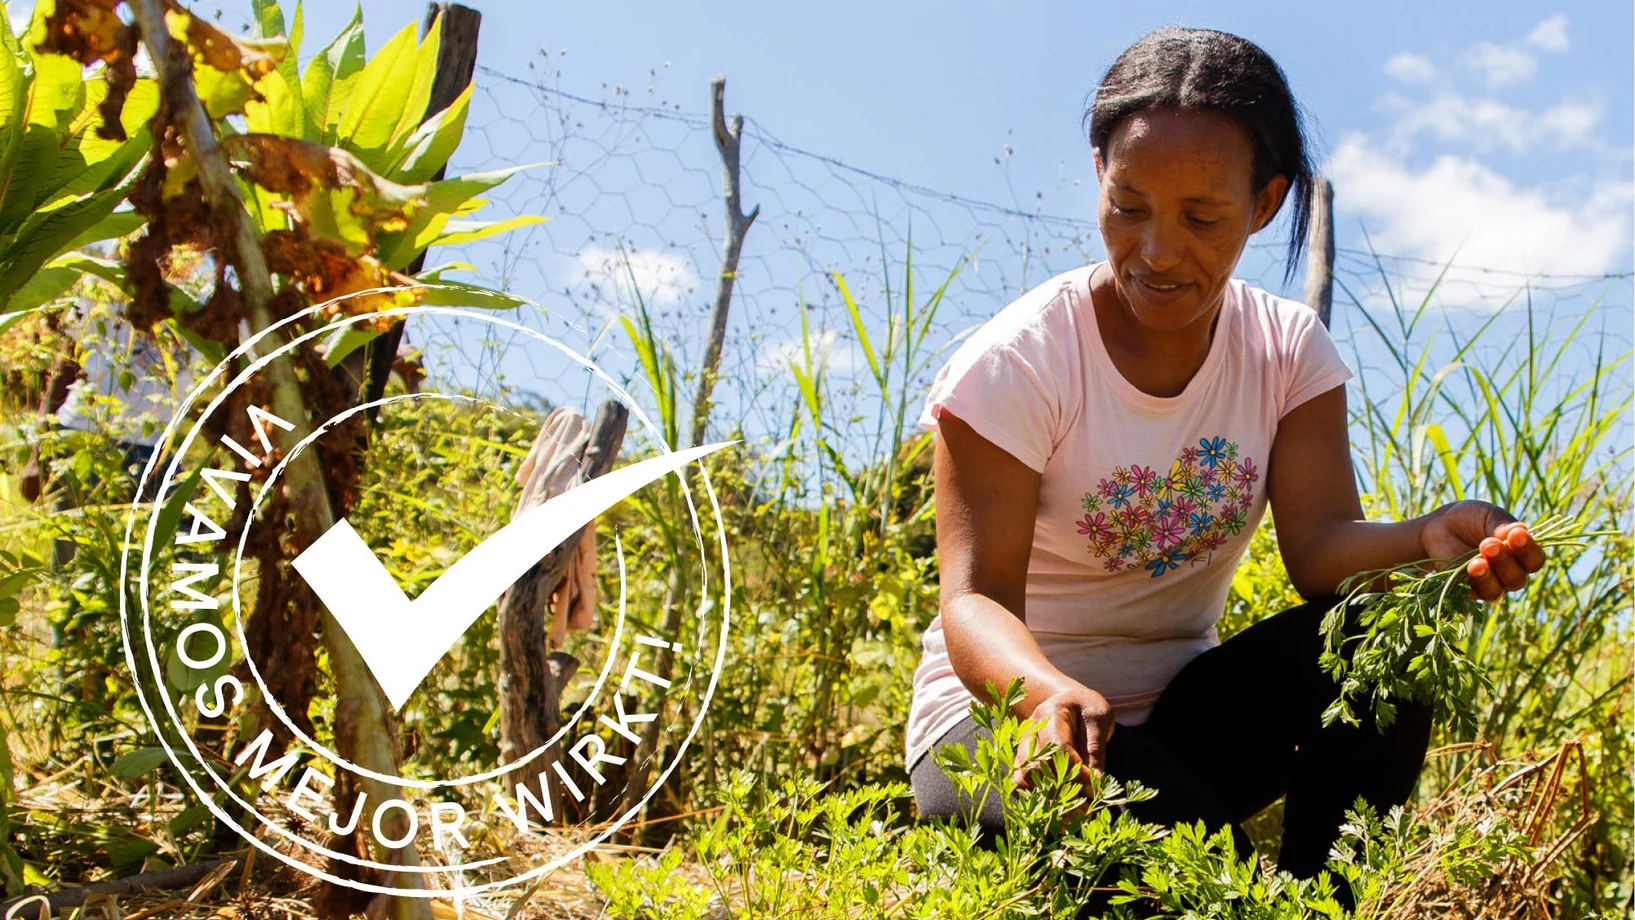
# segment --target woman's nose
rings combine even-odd
[[[1172,233],[1165,230],[1154,221],[1149,223],[1143,234],[1140,250],[1141,258],[1153,274],[1163,274],[1180,262],[1182,248]]]

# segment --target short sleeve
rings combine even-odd
[[[1353,373],[1343,360],[1328,330],[1318,319],[1315,312],[1307,311],[1306,321],[1295,326],[1290,352],[1285,362],[1285,396],[1279,418],[1310,399],[1343,384],[1352,377]]]
[[[1061,393],[1074,375],[1073,368],[1065,366],[1059,343],[1064,339],[1046,327],[1047,318],[1038,314],[1019,324],[1016,315],[999,314],[961,346],[934,379],[918,422],[922,428],[935,429],[941,414],[948,411],[971,426],[974,431],[1037,472],[1042,473],[1059,440],[1060,423],[1063,416]]]

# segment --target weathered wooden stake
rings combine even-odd
[[[428,31],[438,16],[443,16],[436,74],[422,122],[441,112],[454,102],[473,80],[477,57],[481,15],[478,11],[456,3],[434,2],[428,4],[422,32]],[[367,366],[362,402],[374,402],[382,397],[403,336],[404,323],[400,320],[366,346]],[[423,253],[406,267],[405,274],[416,275],[424,268],[425,257]],[[373,407],[365,411],[370,426],[376,422],[379,410]],[[445,179],[447,168],[439,168],[430,181]]]
[[[726,232],[720,273],[710,319],[710,331],[693,409],[691,446],[703,445],[711,404],[711,399],[719,368],[730,304],[745,234],[758,215],[758,204],[747,215],[741,210],[740,147],[743,124],[742,115],[733,115],[729,124],[724,111],[725,77],[717,76],[712,81],[712,111],[714,139],[723,161],[724,200],[726,213]]]
[[[564,584],[569,564],[577,554],[583,528],[547,553],[499,599],[497,619],[500,649],[498,682],[502,761],[509,763],[543,746],[561,728],[561,690],[578,666],[578,661],[561,651],[547,652],[546,611],[551,594]],[[608,473],[619,455],[630,413],[622,403],[610,401],[601,405],[589,431],[589,443],[580,457],[575,485]],[[546,787],[553,815],[563,816],[566,805],[559,782],[537,782],[561,756],[563,744],[557,742],[525,766],[507,772],[505,781],[514,795],[517,786]]]
[[[1319,176],[1315,180],[1312,190],[1312,213],[1308,236],[1308,273],[1305,291],[1305,302],[1316,310],[1325,328],[1330,327],[1333,283],[1333,265],[1335,254],[1333,223],[1333,188],[1328,179]]]

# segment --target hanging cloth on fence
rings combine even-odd
[[[549,414],[518,470],[515,480],[522,489],[512,517],[573,487],[583,465],[584,454],[590,443],[590,428],[584,416],[569,407],[558,407]],[[568,564],[563,582],[553,593],[548,604],[550,618],[547,633],[551,647],[560,647],[569,632],[593,628],[598,598],[596,575],[597,558],[595,524],[593,520],[586,528]]]

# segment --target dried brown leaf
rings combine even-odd
[[[207,66],[223,72],[244,71],[251,80],[258,79],[273,70],[288,52],[287,40],[280,39],[252,41],[239,38],[190,13],[172,2],[166,12],[166,20],[171,32],[186,43],[194,53],[195,59]]]
[[[399,290],[350,297],[345,296],[376,288],[414,285],[414,279],[389,269],[372,256],[353,256],[340,244],[327,240],[310,238],[298,231],[274,231],[263,237],[261,244],[270,269],[295,284],[314,302],[345,297],[324,312],[326,320],[344,315],[356,316],[414,303],[423,298],[425,289]],[[394,320],[383,316],[367,322],[364,327],[384,332]]]
[[[137,81],[134,61],[138,48],[139,31],[135,26],[124,24],[115,12],[121,0],[56,0],[55,6],[45,21],[45,35],[36,48],[40,51],[65,55],[88,67],[98,63],[106,64],[105,77],[109,91],[98,107],[103,120],[97,134],[104,139],[123,141],[127,138],[121,119],[124,102]]]
[[[401,231],[407,227],[415,212],[425,204],[425,185],[399,185],[376,174],[348,150],[281,136],[251,133],[225,138],[222,146],[249,179],[267,191],[291,197],[287,210],[311,231],[324,236],[333,234],[364,253],[374,249],[373,241],[379,233]],[[322,191],[344,191],[344,214],[334,213],[334,199],[316,194]],[[355,227],[335,226],[351,217],[363,225]]]

